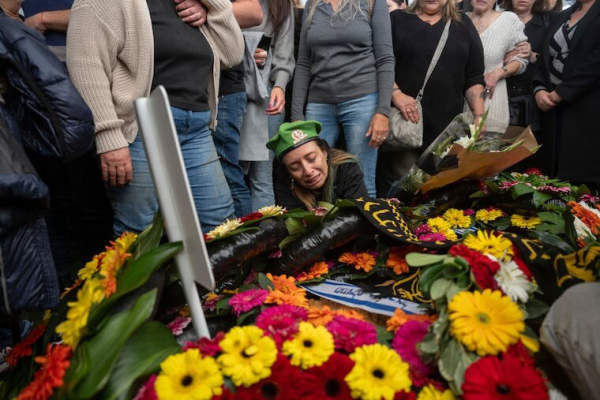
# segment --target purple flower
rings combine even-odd
[[[282,256],[282,251],[281,249],[277,249],[268,255],[268,258],[281,258]]]
[[[332,321],[328,323],[326,327],[333,335],[336,349],[340,349],[350,354],[358,347],[377,343],[377,334],[376,329],[372,324],[356,319],[349,318],[339,315],[334,317]]]
[[[422,342],[428,331],[430,325],[430,321],[416,321],[408,321],[399,327],[392,342],[392,347],[410,367],[413,383],[416,386],[422,386],[427,382],[427,378],[431,376],[435,373],[435,368],[423,362],[418,352],[417,345]]]
[[[258,275],[258,272],[253,268],[252,268],[249,273],[245,280],[244,279],[243,285],[249,285],[253,283],[256,279]]]
[[[297,333],[300,321],[307,321],[307,310],[301,307],[285,304],[276,306],[265,309],[260,313],[256,319],[256,325],[263,330],[266,334],[274,339],[279,348],[285,341]]]
[[[247,312],[258,306],[262,305],[269,292],[263,289],[252,289],[247,291],[246,291],[235,294],[229,301],[229,304],[236,315],[239,316],[243,313]]]
[[[428,224],[422,224],[415,229],[415,233],[416,235],[420,235],[424,234],[431,233],[431,229]]]
[[[520,182],[516,182],[512,181],[514,182],[502,182],[499,186],[500,189],[508,189],[518,184]],[[530,183],[529,186],[531,186]]]
[[[572,188],[568,187],[560,187],[548,185],[538,187],[538,190],[543,191],[548,191],[556,193],[570,193]]]
[[[445,241],[447,240],[444,234],[440,233],[441,232],[437,232],[435,233],[429,233],[418,236],[419,240],[423,241],[436,242]]]
[[[154,387],[157,375],[151,375],[146,382],[139,390],[133,400],[157,400],[158,398]]]
[[[327,214],[328,210],[326,207],[314,207],[312,211],[314,215],[319,216],[324,216]]]
[[[590,194],[583,194],[579,199],[580,203],[582,201],[584,202],[595,203],[599,201],[600,201],[600,197],[597,197]]]
[[[464,215],[470,216],[471,215],[475,214],[475,211],[474,210],[469,208],[470,209],[466,209],[463,211]]]
[[[170,322],[167,326],[171,331],[174,336],[178,336],[182,334],[184,329],[191,323],[192,319],[192,318],[189,317],[179,316],[174,319],[174,320]]]

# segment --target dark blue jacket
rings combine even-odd
[[[0,69],[4,63],[6,75],[13,90],[6,97],[8,110],[20,122],[24,147],[27,151],[42,157],[56,158],[65,160],[79,157],[91,148],[94,138],[94,125],[92,113],[77,90],[71,83],[64,65],[49,49],[40,34],[21,23],[10,18],[0,11]]]
[[[94,126],[91,112],[71,82],[64,66],[46,46],[41,36],[18,21],[8,18],[0,10],[0,78],[6,79],[8,90],[1,91],[4,102],[0,106],[0,313],[17,314],[25,310],[42,310],[56,306],[59,300],[59,287],[43,216],[49,206],[49,190],[35,172],[26,155],[52,159],[59,161],[78,157],[90,149],[93,143]]]

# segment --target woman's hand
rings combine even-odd
[[[379,113],[375,113],[370,123],[366,136],[371,138],[369,142],[369,146],[375,148],[379,147],[383,143],[387,136],[389,128],[389,121],[388,117],[384,115]]]
[[[412,97],[405,94],[395,89],[392,96],[392,102],[395,107],[400,111],[403,118],[414,123],[418,122],[420,118],[416,100]]]
[[[125,148],[118,149],[106,152],[99,155],[103,180],[111,186],[121,186],[131,183],[133,176],[133,171],[129,148],[125,146]]]
[[[283,110],[285,103],[285,93],[281,87],[275,86],[271,91],[269,103],[268,107],[266,110],[266,115],[275,115],[280,114]]]
[[[532,56],[531,45],[528,41],[522,41],[516,45],[514,49],[506,54],[504,58],[504,65],[508,64],[511,61],[516,58],[520,58],[530,60]]]
[[[535,95],[535,99],[537,104],[541,111],[547,112],[551,110],[557,106],[563,99],[558,95],[554,91],[551,93],[545,90],[539,90]]]
[[[267,51],[261,48],[256,48],[254,54],[254,56],[255,62],[258,67],[263,67],[266,63],[267,58],[268,54]]]
[[[491,99],[494,94],[495,88],[498,82],[504,75],[504,71],[499,68],[497,68],[484,75],[485,85],[484,95]],[[499,70],[503,72],[499,72]]]
[[[194,27],[199,27],[203,25],[206,21],[207,17],[207,10],[202,3],[198,0],[174,0],[178,14],[182,21]]]

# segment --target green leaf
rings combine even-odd
[[[431,286],[443,271],[445,267],[443,263],[439,263],[439,264],[428,267],[424,269],[419,278],[419,286],[422,292],[429,295]]]
[[[440,255],[428,254],[416,252],[406,254],[406,260],[408,264],[412,267],[422,267],[431,265],[441,261],[445,261],[444,260],[449,257],[445,255]]]
[[[527,185],[523,183],[519,183],[511,188],[511,191],[513,199],[517,199],[516,198],[525,194],[531,193],[535,191],[532,187]]]
[[[237,318],[236,325],[240,326],[243,325],[244,321],[250,317],[257,314],[260,309],[261,308],[257,307],[247,312],[243,313],[238,317]]]
[[[275,285],[273,283],[264,273],[260,273],[258,276],[258,283],[262,289],[269,290],[273,290],[275,289]]]
[[[215,307],[217,313],[222,310],[231,310],[231,306],[229,304],[229,300],[232,298],[230,297],[219,299]]]
[[[453,282],[446,279],[442,278],[437,280],[432,284],[430,292],[430,296],[432,300],[438,300],[446,296],[446,292]]]
[[[577,233],[574,224],[575,218],[569,210],[564,210],[563,217],[565,221],[565,233],[568,241],[573,249],[577,248]]]
[[[541,205],[547,201],[552,198],[552,195],[545,193],[537,191],[535,191],[533,195],[533,202],[535,206],[539,208]]]
[[[291,236],[302,234],[307,230],[307,228],[304,223],[302,218],[286,218],[285,220],[285,224],[289,234]]]
[[[437,343],[433,334],[427,334],[424,340],[418,344],[418,348],[422,353],[431,354],[435,354],[439,351],[439,347]]]
[[[393,339],[394,335],[394,333],[389,331],[384,327],[380,325],[375,325],[376,329],[377,337],[377,339],[379,343],[387,343]]]
[[[549,306],[543,302],[537,299],[531,299],[526,305],[527,319],[535,319],[543,316],[549,311]]]
[[[124,295],[136,289],[142,285],[148,280],[152,273],[158,269],[167,261],[180,251],[183,247],[181,242],[165,243],[157,248],[150,249],[143,254],[136,260],[126,265],[123,270],[117,281],[117,292],[103,301],[91,311],[89,318],[88,326],[92,329],[102,320],[118,300]]]
[[[575,251],[572,246],[568,243],[559,237],[555,235],[546,232],[534,230],[529,233],[536,238],[548,245],[553,246],[560,250],[562,252],[567,254]]]
[[[465,290],[465,289],[462,288],[457,284],[453,282],[451,286],[447,289],[446,294],[446,299],[448,303],[451,301],[454,296],[455,295]]]
[[[132,256],[130,262],[136,260],[150,250],[156,248],[159,244],[164,232],[164,224],[162,216],[159,209],[155,215],[152,224],[139,234],[137,239],[133,245],[131,250]]]
[[[108,382],[118,356],[126,342],[140,325],[150,317],[155,303],[157,291],[155,289],[139,297],[139,298],[130,310],[119,313],[109,318],[103,329],[90,339],[81,343],[76,352],[83,351],[89,354],[88,371],[76,385],[71,395],[78,399],[88,399],[93,397],[103,389]]]
[[[460,348],[462,347],[456,340],[452,339],[445,344],[441,352],[440,357],[438,364],[439,370],[442,377],[448,381],[454,381],[454,374],[460,362]]]
[[[100,398],[104,400],[126,400],[134,397],[132,385],[138,379],[159,371],[161,362],[169,356],[178,353],[181,349],[171,332],[164,324],[154,321],[145,321],[132,335],[124,346],[117,359],[109,381]]]

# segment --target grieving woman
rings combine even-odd
[[[298,208],[314,209],[321,200],[332,204],[338,199],[349,198],[353,199],[367,196],[367,191],[363,179],[363,174],[357,159],[352,155],[337,149],[330,149],[326,141],[320,138],[321,123],[309,120],[282,124],[275,136],[267,142],[267,147],[275,152],[275,157],[281,162],[281,169],[276,183],[275,194],[277,204],[289,209]]]

